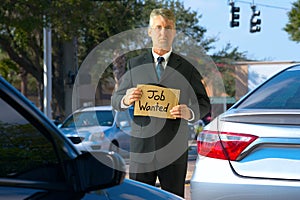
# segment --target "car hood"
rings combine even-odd
[[[106,189],[104,191],[111,200],[115,200],[142,199],[147,199],[164,200],[168,199],[177,200],[183,200],[183,198],[153,186],[152,186],[139,182],[129,179],[125,179],[123,183],[117,186]]]

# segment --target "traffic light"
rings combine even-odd
[[[250,33],[260,32],[261,28],[260,26],[261,22],[261,19],[256,18],[259,16],[260,16],[260,11],[256,11],[256,6],[254,5],[252,6],[251,7],[252,11],[252,15],[250,21]]]
[[[230,26],[231,28],[236,27],[240,26],[239,25],[239,23],[238,19],[240,18],[239,11],[240,13],[240,9],[239,7],[235,7],[234,4],[234,2],[230,2],[229,5],[231,6],[230,21]]]

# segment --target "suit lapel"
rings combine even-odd
[[[143,59],[144,63],[141,64],[145,64],[154,63],[153,56],[151,50],[148,50],[144,55],[144,61]]]
[[[169,67],[171,67],[175,69],[179,67],[181,63],[181,57],[176,54],[172,52],[169,59],[168,66]]]
[[[144,60],[143,64],[148,65],[148,67],[151,67],[150,73],[148,73],[148,78],[149,76],[150,80],[155,80],[159,81],[157,76],[155,67],[154,60],[152,53],[152,52],[151,48],[150,50],[148,50],[146,54],[144,56]]]
[[[155,68],[154,63],[154,61],[151,50],[152,49],[145,51],[133,65],[135,69],[134,68],[132,78],[134,81],[134,83],[138,84],[142,83],[147,84],[154,84],[158,82],[158,78],[157,77]]]
[[[147,75],[153,77],[150,79],[155,79],[159,82],[163,81],[163,80],[167,79],[167,78],[173,70],[171,70],[167,68],[171,68],[175,69],[181,66],[182,60],[181,62],[181,57],[176,54],[172,52],[169,59],[167,66],[160,80],[158,80],[155,69],[155,66],[153,57],[151,49],[144,54],[144,56],[143,63],[140,64],[148,65],[151,63],[153,63],[153,73]]]
[[[180,67],[182,62],[180,56],[176,55],[175,53],[171,53],[167,66],[163,74],[162,75],[160,82],[164,81],[165,80],[169,78],[167,77],[170,77],[174,71],[173,69],[178,69],[176,68]],[[172,69],[170,69],[171,67]]]

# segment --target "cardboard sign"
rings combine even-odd
[[[180,90],[175,89],[167,88],[151,85],[144,85],[140,84],[142,85],[137,85],[137,87],[142,89],[143,94],[142,97],[139,101],[135,102],[134,111],[134,115],[141,116],[152,116],[162,118],[167,118],[174,119],[174,117],[170,114],[170,110],[175,106],[178,105],[180,93]]]

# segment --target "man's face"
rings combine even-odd
[[[170,20],[166,19],[159,15],[160,16],[155,16],[153,19],[153,23],[151,27],[149,28],[148,33],[151,38],[152,38],[153,46],[156,49],[162,49],[168,51],[170,50],[175,36],[176,35],[176,31],[174,26],[174,22]]]

